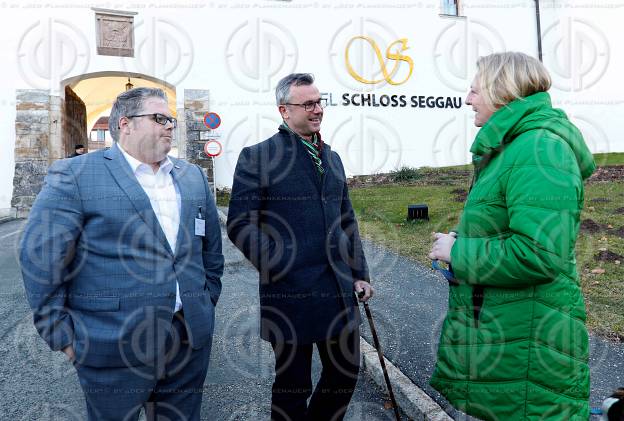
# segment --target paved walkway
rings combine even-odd
[[[0,419],[34,420],[43,418],[73,420],[84,419],[84,405],[73,367],[58,353],[50,352],[33,328],[31,314],[26,303],[15,251],[24,220],[5,222],[0,225],[0,372]],[[202,418],[208,420],[268,419],[273,366],[270,347],[259,336],[257,273],[222,233],[226,263],[222,297],[217,308],[215,335],[211,363],[206,382]],[[365,240],[364,245],[376,289],[376,295],[370,305],[386,357],[407,377],[457,420],[472,419],[454,410],[427,382],[433,369],[438,336],[446,311],[448,286],[442,277],[413,261]],[[617,387],[624,386],[624,346],[591,336],[591,405],[596,406]],[[347,416],[348,420],[393,420],[392,411],[382,409],[386,398],[367,372],[363,371]],[[364,339],[373,343],[364,321],[362,332]],[[315,358],[315,377],[320,373],[320,362]]]
[[[38,336],[32,324],[32,316],[26,302],[16,255],[17,244],[24,220],[8,222],[0,225],[0,356],[0,420],[52,420],[75,421],[86,419],[86,411],[80,387],[73,367],[61,353],[51,351]],[[242,260],[242,256],[222,233],[227,266],[223,279],[223,291],[217,307],[215,333],[210,365],[205,384],[202,411],[202,420],[269,420],[270,394],[273,376],[273,358],[270,346],[259,338],[257,273],[253,267]],[[363,370],[346,418],[351,421],[368,420],[393,420],[393,411],[384,409],[385,395]],[[314,375],[318,378],[321,362],[314,360]]]

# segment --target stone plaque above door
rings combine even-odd
[[[134,16],[138,13],[95,8],[91,9],[95,11],[96,23],[96,35],[97,55],[103,55],[130,57],[134,57]]]

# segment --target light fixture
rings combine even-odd
[[[128,76],[128,81],[125,85],[125,90],[128,91],[132,89],[133,89],[134,85],[130,82],[130,78]]]

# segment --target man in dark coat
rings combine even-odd
[[[85,154],[85,149],[84,145],[80,144],[76,144],[78,145],[75,145],[75,152],[68,156],[68,158],[73,158]]]
[[[283,122],[277,134],[260,143],[242,150],[235,171],[227,224],[229,237],[260,272],[261,337],[272,344],[276,362],[276,375],[272,391],[272,420],[342,420],[355,386],[359,369],[359,325],[361,321],[355,292],[363,293],[361,300],[366,301],[373,295],[353,209],[349,198],[344,169],[339,155],[323,142],[319,131],[326,103],[313,83],[313,76],[309,74],[291,74],[280,81],[276,89],[276,100]],[[323,366],[320,380],[312,394],[311,367],[313,344],[316,344]]]

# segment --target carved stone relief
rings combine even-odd
[[[94,9],[96,12],[96,23],[97,53],[100,55],[107,55],[129,57],[134,57],[134,15],[137,13],[129,12],[118,12],[99,9]]]

